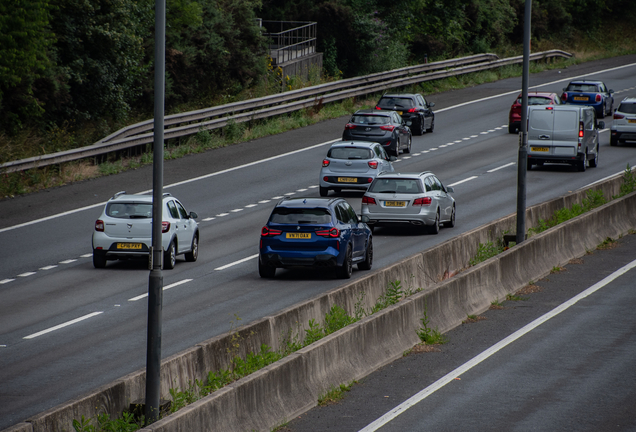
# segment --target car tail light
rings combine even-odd
[[[372,197],[371,197],[364,195],[362,199],[362,204],[375,205],[377,205],[376,200]]]
[[[564,92],[561,96],[561,98],[563,102],[567,101],[568,96],[567,92]]]
[[[613,114],[613,119],[624,119],[625,117],[624,115],[616,113]]]
[[[272,236],[274,236],[282,234],[282,231],[280,230],[273,229],[266,226],[264,226],[261,231],[261,235],[265,237]]]
[[[345,126],[346,131],[347,130],[351,129],[355,129],[356,127],[356,125],[349,123],[348,122]]]
[[[101,220],[96,220],[95,225],[95,231],[102,232],[104,232],[104,222]]]
[[[169,232],[170,228],[170,222],[164,221],[162,223],[162,233],[166,233]]]
[[[549,110],[553,110],[553,107],[552,106],[548,106],[544,109]]]
[[[602,98],[601,94],[596,94],[595,101],[597,102],[601,102]]]
[[[378,106],[375,106],[376,111],[377,110],[381,110],[382,109]]]
[[[327,230],[317,230],[315,233],[320,236],[325,237],[335,238],[339,237],[340,233],[340,231],[336,228],[334,227]]]
[[[324,159],[322,163],[322,166],[325,167],[329,166],[330,162],[328,159]]]
[[[425,197],[421,198],[414,199],[413,206],[427,206],[431,204],[432,202],[432,198],[430,197]]]
[[[583,122],[579,122],[579,137],[583,137],[584,135],[584,124]]]
[[[395,129],[395,126],[391,125],[385,125],[380,127],[381,130],[392,131]]]
[[[406,112],[410,113],[414,113],[418,111],[417,108],[411,108]]]
[[[369,167],[373,169],[377,169],[378,167],[378,162],[376,161],[369,161],[368,164]]]

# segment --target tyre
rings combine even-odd
[[[259,274],[261,278],[274,278],[275,276],[276,271],[276,267],[272,266],[263,265],[259,257],[258,266]]]
[[[527,164],[527,171],[530,171],[532,169],[532,165],[533,165],[528,159]]]
[[[440,219],[439,215],[439,211],[436,215],[436,216],[434,224],[428,227],[429,233],[435,235],[439,233],[440,225],[439,219]]]
[[[587,149],[586,149],[583,160],[578,162],[577,165],[578,171],[583,172],[585,172],[587,167]]]
[[[351,246],[347,244],[347,250],[346,248],[345,257],[342,266],[336,268],[337,277],[343,279],[348,279],[351,277],[353,269],[352,258],[352,253]]]
[[[409,136],[407,146],[405,150],[404,151],[405,154],[410,154],[411,152],[412,138],[413,137]]]
[[[94,251],[93,252],[93,262],[94,268],[98,268],[100,269],[105,268],[107,260],[104,254]]]
[[[418,126],[415,130],[415,134],[420,136],[424,134],[426,130],[425,127],[425,120],[422,116],[421,118],[420,116]]]
[[[455,206],[453,206],[450,220],[449,221],[444,223],[444,226],[447,227],[451,228],[455,226],[455,222],[456,214]]]
[[[176,250],[175,245],[173,241],[171,241],[169,246],[168,248],[164,253],[164,269],[168,269],[169,270],[174,268],[176,264]]]
[[[198,247],[199,241],[198,234],[196,234],[193,238],[191,247],[191,251],[185,254],[185,257],[186,261],[191,262],[195,262],[198,258]]]
[[[602,107],[601,118],[605,118],[607,115],[605,102],[604,104],[603,102]]]
[[[321,197],[327,197],[329,192],[329,188],[319,187],[319,192]]]
[[[434,116],[431,120],[431,123],[430,128],[427,129],[428,134],[429,133],[432,133],[434,130]]]
[[[594,168],[598,166],[599,154],[599,148],[597,143],[596,152],[594,158],[589,161],[589,164],[591,168]]]
[[[511,134],[517,133],[517,128],[514,126],[509,124],[508,127],[508,132]]]
[[[367,247],[365,256],[365,260],[357,264],[359,270],[370,270],[372,266],[373,258],[373,245],[372,238],[369,238],[369,242]]]
[[[618,144],[618,139],[614,136],[610,136],[610,146],[617,146]]]

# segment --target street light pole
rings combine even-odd
[[[148,298],[147,358],[146,381],[145,423],[149,424],[159,419],[159,411],[161,391],[161,344],[162,296],[163,286],[162,263],[163,254],[162,235],[163,167],[164,129],[165,64],[165,46],[166,0],[155,0],[155,44],[154,99],[153,184],[153,204],[152,247],[150,257],[150,265],[151,269],[149,277]]]
[[[528,151],[527,145],[528,141],[527,121],[528,109],[529,66],[530,46],[531,12],[532,0],[525,0],[524,31],[523,60],[522,83],[522,106],[519,142],[518,165],[517,215],[516,234],[516,244],[522,243],[525,239],[526,196],[527,157]]]

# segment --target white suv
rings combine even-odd
[[[93,257],[94,268],[105,268],[107,260],[138,258],[148,258],[151,249],[152,235],[152,213],[153,199],[152,195],[129,195],[124,191],[116,193],[107,203],[100,218],[96,221],[92,239]],[[185,254],[186,261],[196,261],[198,257],[199,234],[198,225],[195,220],[198,216],[193,212],[188,213],[180,202],[166,192],[163,197],[162,238],[162,247],[164,251],[163,266],[166,270],[174,268],[177,254]]]
[[[621,101],[619,106],[615,111],[613,115],[613,122],[611,126],[610,145],[615,147],[619,142],[623,142],[627,140],[636,140],[636,98],[626,98]]]

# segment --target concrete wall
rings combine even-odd
[[[304,79],[308,79],[309,75],[309,71],[315,67],[318,71],[322,71],[323,53],[315,53],[292,60],[278,64],[276,65],[282,68],[283,83],[285,83],[285,75],[290,77],[297,76],[301,77]]]
[[[338,304],[352,314],[363,293],[363,305],[369,309],[385,291],[390,282],[400,280],[404,288],[423,288],[421,292],[333,334],[147,427],[143,431],[179,431],[220,430],[227,431],[268,430],[315,406],[319,396],[334,386],[361,378],[397,358],[419,341],[415,332],[426,308],[431,326],[445,332],[460,324],[468,315],[482,313],[496,299],[503,299],[527,284],[548,274],[553,267],[585,254],[608,237],[616,237],[636,227],[636,192],[530,238],[526,241],[474,267],[467,266],[480,244],[499,239],[506,233],[514,232],[516,225],[515,215],[510,215],[470,231],[360,279],[240,328],[240,355],[257,351],[262,343],[278,350],[285,335],[301,333],[311,318],[321,322],[333,304]],[[145,371],[138,371],[91,393],[33,417],[5,432],[72,431],[72,420],[83,416],[91,418],[104,411],[118,417],[131,401],[145,398]],[[185,388],[196,379],[205,380],[208,372],[228,367],[230,357],[226,352],[231,343],[230,334],[224,334],[201,343],[162,361],[162,393],[166,398],[170,387]],[[540,218],[549,218],[555,210],[580,202],[585,196],[584,190],[528,208],[526,227],[534,226]],[[622,180],[620,176],[593,187],[602,190],[607,198],[618,193]]]

